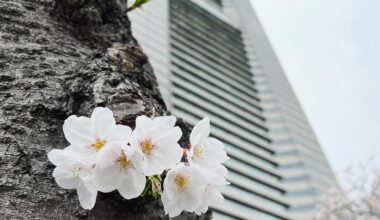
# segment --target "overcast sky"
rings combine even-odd
[[[380,168],[380,29],[380,0],[251,0],[294,89],[335,171],[340,172],[351,164],[364,163],[373,156],[377,156],[376,161]]]

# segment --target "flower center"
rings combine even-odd
[[[175,184],[176,184],[178,189],[180,190],[178,191],[184,191],[186,187],[189,183],[189,178],[182,174],[177,174],[174,179]]]
[[[204,159],[203,152],[202,148],[200,146],[196,146],[195,148],[194,146],[194,151],[192,157],[193,160],[198,159]]]
[[[149,140],[145,140],[141,142],[140,145],[143,153],[147,155],[152,155],[152,154],[154,147],[153,143]]]
[[[124,153],[123,151],[122,153],[119,157],[117,161],[119,164],[121,168],[125,169],[130,167],[131,165],[132,167],[132,163],[127,157]]]
[[[84,167],[80,164],[75,164],[72,170],[74,176],[75,174],[75,176],[79,175],[80,172],[83,168]]]
[[[95,143],[93,144],[92,145],[93,148],[97,151],[101,150],[105,145],[106,143],[106,141],[101,139],[97,139]]]

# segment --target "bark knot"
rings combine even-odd
[[[117,70],[121,71],[125,73],[143,65],[148,62],[148,58],[147,57],[143,52],[141,48],[133,45],[128,44],[114,43],[111,47],[107,49],[107,56],[109,59],[113,70]]]

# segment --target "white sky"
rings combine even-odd
[[[367,162],[371,157],[376,157],[377,164],[380,165],[380,26],[380,0],[251,0],[279,58],[312,125],[334,170],[339,173],[350,165]]]

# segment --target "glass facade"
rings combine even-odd
[[[211,134],[226,143],[226,148],[231,159],[225,165],[230,171],[229,181],[231,185],[222,189],[227,201],[223,206],[229,206],[238,212],[262,213],[263,219],[287,219],[286,211],[290,205],[286,202],[276,200],[283,194],[283,190],[277,188],[282,178],[278,171],[278,164],[273,160],[274,152],[271,147],[262,107],[257,93],[256,84],[252,76],[241,34],[239,30],[211,14],[203,8],[191,1],[185,0],[171,0],[169,8],[171,68],[173,87],[171,112],[192,124],[207,115],[212,121]],[[263,209],[263,207],[271,207],[276,213]],[[223,207],[213,207],[217,210],[226,212]],[[240,217],[228,212],[229,218]],[[266,155],[262,160],[261,155]],[[263,188],[267,193],[263,194]],[[249,201],[255,201],[255,205]]]
[[[227,179],[232,184],[222,189],[225,199],[225,203],[212,207],[215,220],[234,219],[277,220],[282,219],[308,219],[308,215],[300,215],[296,213],[308,213],[314,209],[314,201],[309,198],[319,191],[313,186],[319,184],[322,189],[334,184],[334,178],[309,125],[304,120],[304,115],[292,91],[285,82],[286,78],[281,70],[280,78],[271,73],[280,71],[273,68],[277,58],[268,56],[268,48],[261,48],[262,39],[266,40],[263,30],[257,30],[258,36],[251,36],[250,28],[259,26],[248,0],[157,0],[145,5],[143,10],[136,10],[130,13],[133,33],[149,57],[155,71],[162,94],[172,114],[182,118],[187,122],[193,125],[207,115],[211,120],[211,135],[223,141],[230,160],[225,163],[229,173]],[[244,19],[243,15],[251,15]],[[318,183],[309,185],[313,181]],[[262,49],[265,53],[259,54]]]
[[[308,121],[293,91],[279,62],[249,1],[245,0],[238,1],[232,0],[223,0],[224,6],[224,10],[232,20],[234,25],[239,26],[246,46],[247,55],[250,59],[251,71],[257,85],[258,96],[261,100],[261,106],[265,115],[267,128],[269,129],[269,135],[272,141],[271,146],[276,150],[275,157],[279,166],[282,177],[281,183],[286,189],[285,199],[292,204],[288,211],[294,219],[313,219],[316,198],[331,187],[339,186],[336,179]]]

